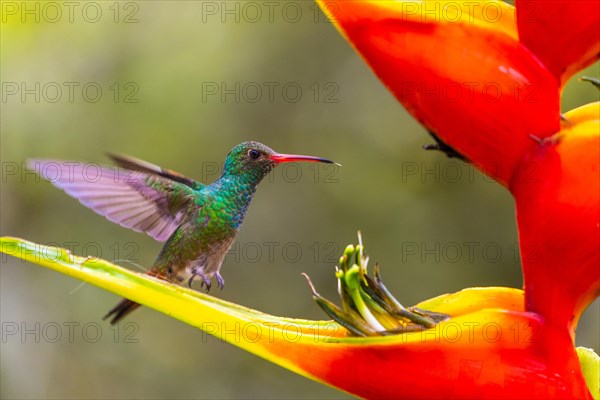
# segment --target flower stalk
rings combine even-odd
[[[374,267],[374,278],[369,277],[367,269],[369,259],[364,253],[360,231],[358,235],[359,244],[347,246],[341,258],[335,274],[338,281],[338,291],[342,304],[341,308],[331,301],[324,298],[319,294],[308,276],[303,274],[307,280],[312,292],[314,300],[325,313],[356,336],[380,336],[422,331],[433,328],[438,323],[450,319],[449,315],[413,307],[406,308],[394,297],[383,283],[378,264]]]

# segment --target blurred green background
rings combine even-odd
[[[356,241],[356,230],[361,229],[371,260],[380,262],[386,283],[406,305],[471,286],[522,286],[513,203],[508,192],[469,166],[420,148],[432,140],[394,99],[312,2],[238,2],[160,1],[64,3],[2,2],[1,61],[2,86],[1,135],[2,182],[0,234],[73,248],[75,253],[150,265],[162,246],[143,234],[131,232],[100,217],[60,191],[22,169],[28,156],[106,162],[105,151],[127,153],[207,182],[213,180],[229,149],[243,140],[258,140],[282,152],[310,154],[332,158],[344,166],[336,170],[306,165],[278,168],[259,188],[232,253],[222,266],[227,288],[212,294],[273,314],[320,319],[324,316],[312,301],[301,271],[309,274],[323,295],[335,298],[333,267],[345,244]],[[347,395],[296,375],[150,309],[139,310],[127,320],[132,323],[114,329],[99,319],[119,299],[114,295],[43,268],[3,256],[0,270],[2,328],[0,398],[343,398]],[[599,350],[599,306],[597,300],[581,320],[576,343]],[[564,92],[563,111],[599,98],[592,85],[572,81]],[[598,64],[580,74],[599,76]]]

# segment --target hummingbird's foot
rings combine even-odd
[[[211,286],[211,282],[209,278],[199,269],[194,269],[192,270],[192,274],[188,281],[188,285],[191,289],[193,281],[196,276],[200,276],[202,278],[202,282],[201,286],[207,285],[206,286],[206,292],[208,293],[210,290]]]
[[[206,276],[202,275],[203,281],[201,284],[201,287],[206,286],[205,292],[208,293],[209,293],[212,285],[211,281]]]
[[[221,275],[217,272],[216,275],[217,285],[221,291],[224,287],[224,280]]]

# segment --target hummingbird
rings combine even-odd
[[[28,160],[28,168],[35,171],[42,177],[97,213],[120,225],[149,235],[158,241],[165,243],[147,274],[174,283],[182,285],[186,283],[191,287],[194,280],[200,278],[208,293],[213,277],[221,290],[224,286],[224,280],[220,273],[221,265],[241,226],[258,184],[276,165],[287,162],[308,162],[335,163],[328,159],[310,156],[278,153],[262,143],[250,141],[236,145],[228,154],[220,177],[210,184],[205,185],[174,171],[128,156],[108,154],[117,167],[101,167],[96,164],[43,159]],[[140,305],[128,299],[123,299],[103,317],[114,325]]]

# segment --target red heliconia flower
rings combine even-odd
[[[515,196],[525,285],[525,310],[543,317],[543,336],[549,337],[551,330],[565,331],[573,339],[578,319],[587,306],[600,295],[600,104],[590,104],[560,116],[560,94],[565,83],[575,72],[597,60],[600,49],[600,2],[560,0],[551,1],[517,0],[515,8],[501,1],[470,2],[466,1],[323,1],[321,6],[382,81],[413,116],[447,145],[509,189]],[[564,355],[571,352],[572,343],[559,350]],[[546,351],[551,351],[552,343],[548,340]]]

